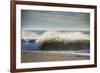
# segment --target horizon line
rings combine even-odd
[[[20,30],[27,30],[25,31],[30,30],[48,30],[48,31],[52,30],[50,31],[55,30],[55,31],[57,30],[61,31],[59,30],[64,31],[90,31],[90,29],[72,29],[60,28],[61,29],[57,28],[52,29],[48,28],[43,29],[45,28],[23,28]]]

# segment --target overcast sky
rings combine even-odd
[[[37,29],[45,29],[43,30],[48,29],[58,29],[73,30],[89,30],[90,24],[90,17],[89,13],[85,13],[71,12],[67,12],[53,11],[46,11],[32,10],[21,10],[21,21],[22,29],[32,30]]]

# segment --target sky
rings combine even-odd
[[[46,30],[53,29],[57,29],[72,30],[89,30],[90,24],[90,14],[88,13],[71,12],[67,12],[55,11],[46,11],[32,10],[21,10],[21,26],[23,30],[34,30],[38,29],[37,30],[41,29]]]

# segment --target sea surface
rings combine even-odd
[[[22,42],[21,45],[22,50],[31,51],[37,51],[42,50],[40,48],[41,46],[36,43],[33,42],[29,43],[31,42]],[[86,53],[90,53],[90,49],[88,48],[86,48],[82,50],[77,50],[77,52]],[[76,50],[72,51],[72,52],[76,52],[74,51]]]

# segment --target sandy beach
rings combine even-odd
[[[65,61],[78,60],[86,60],[90,59],[90,56],[86,55],[82,55],[76,54],[78,55],[72,54],[68,54],[54,53],[49,53],[46,51],[36,52],[32,52],[22,51],[21,56],[21,62],[23,63],[36,62],[42,62],[55,61]]]

